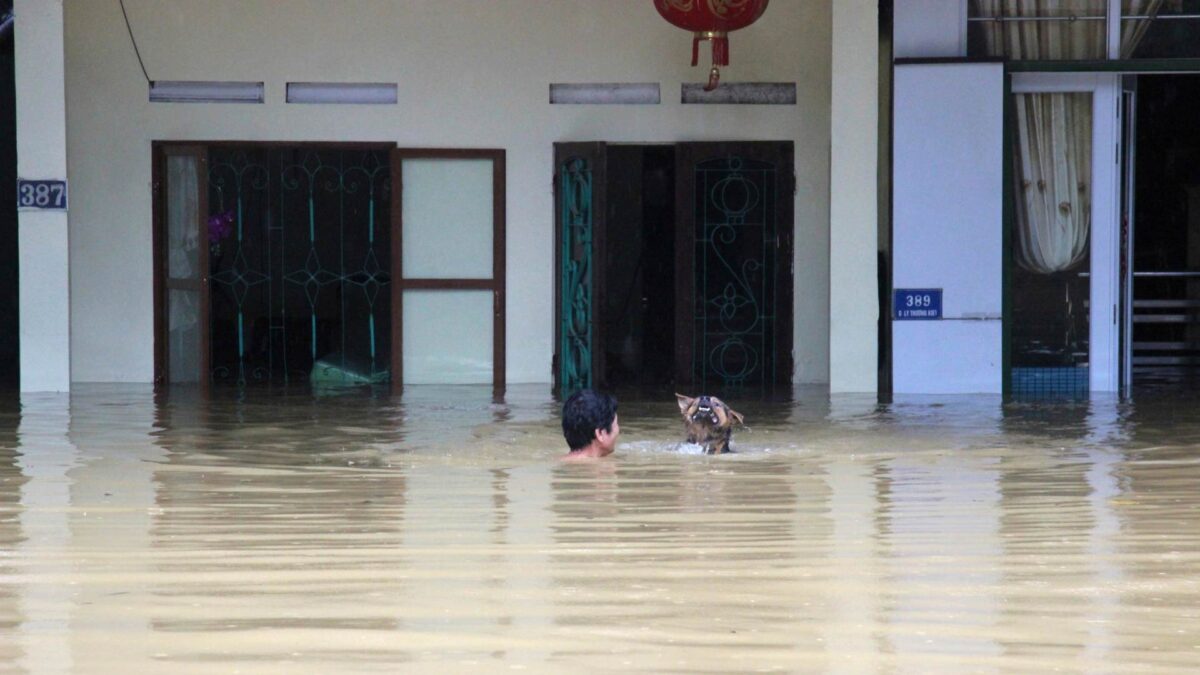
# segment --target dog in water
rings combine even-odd
[[[707,454],[719,454],[731,451],[729,445],[733,426],[744,422],[744,416],[730,408],[718,398],[704,395],[694,398],[676,394],[677,400],[683,419],[688,442],[702,445]]]

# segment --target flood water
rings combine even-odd
[[[593,672],[1196,672],[1200,667],[1200,397],[1146,396],[1128,404],[1106,397],[1084,402],[1005,404],[993,397],[899,398],[892,403],[803,389],[784,402],[728,401],[747,417],[729,456],[706,457],[683,443],[675,401],[622,396],[617,454],[591,463],[564,463],[557,405],[544,386],[512,387],[501,402],[472,387],[411,388],[402,399],[370,395],[226,394],[204,403],[184,389],[157,397],[145,386],[77,386],[72,394],[0,398],[0,671],[16,673]]]

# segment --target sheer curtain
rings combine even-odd
[[[1017,191],[1020,198],[1016,212],[1019,243],[1016,260],[1023,268],[1046,274],[1072,269],[1087,257],[1091,210],[1090,206],[1092,111],[1091,93],[1016,94],[1017,142]]]
[[[198,195],[199,168],[195,158],[187,156],[170,156],[167,160],[167,236],[168,370],[172,383],[199,382],[200,308],[200,291],[185,285],[175,285],[171,281],[189,281],[198,283],[202,276],[200,268],[200,246],[208,242],[201,242]]]
[[[1135,48],[1144,36],[1146,31],[1163,4],[1163,0],[1123,0],[1123,14],[1152,17],[1148,19],[1122,21],[1121,38],[1121,58],[1126,59],[1131,58]]]
[[[974,16],[992,18],[1044,18],[1063,17],[1061,21],[1042,20],[981,22],[988,53],[993,56],[1005,56],[1014,60],[1053,60],[1102,59],[1105,54],[1105,22],[1101,20],[1068,20],[1071,15],[1083,17],[1102,17],[1106,15],[1107,0],[973,0],[975,7]]]
[[[1090,225],[1091,96],[1065,93],[1016,94],[1017,225],[1019,242],[1015,261],[1025,269],[1046,274],[1071,269],[1087,256]],[[984,22],[985,39],[990,55],[1017,60],[1071,60],[1104,57],[1105,21],[1093,20]],[[1025,18],[1062,16],[1065,12],[1062,0],[976,0],[977,16]],[[1070,4],[1071,10],[1085,16],[1105,16],[1107,0],[1087,0]]]
[[[1087,257],[1090,223],[1092,99],[1090,95],[1065,93],[1016,94],[1017,221],[1019,244],[1015,261],[1025,269],[1046,274],[1072,269]],[[989,55],[1016,60],[1068,60],[1101,59],[1105,57],[1105,20],[1077,20],[1001,21],[980,23]],[[1001,18],[1095,17],[1106,15],[1107,0],[973,0],[976,17]],[[1122,54],[1130,53],[1144,34],[1150,20],[1125,22],[1122,33]],[[1132,14],[1154,16],[1164,0],[1126,0]]]

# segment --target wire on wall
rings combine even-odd
[[[118,0],[132,45],[134,49],[139,65],[148,84],[153,84],[148,75],[134,36],[125,7],[124,0]]]

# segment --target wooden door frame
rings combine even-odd
[[[493,393],[495,397],[502,396],[506,386],[506,179],[506,153],[505,149],[392,148],[392,176],[393,196],[391,216],[392,222],[391,262],[393,286],[391,302],[392,348],[392,392],[398,394],[403,390],[403,295],[406,290],[485,290],[493,293]],[[492,161],[492,207],[493,227],[492,278],[406,278],[403,273],[403,173],[402,164],[405,159],[483,159]]]
[[[772,157],[778,161],[777,197],[775,207],[777,234],[778,283],[775,300],[774,353],[776,368],[774,381],[764,381],[764,389],[791,388],[794,367],[794,254],[795,206],[794,141],[716,141],[712,142],[637,143],[642,146],[671,145],[675,154],[675,303],[675,381],[679,388],[693,387],[693,325],[686,319],[695,300],[694,270],[691,252],[695,229],[694,181],[684,179],[684,167],[694,159],[689,150],[728,148],[729,152],[752,159]],[[595,154],[601,177],[593,183],[593,304],[602,303],[605,289],[604,271],[606,253],[604,218],[608,209],[604,186],[607,142],[555,142],[554,166],[554,357],[552,363],[554,392],[560,392],[561,326],[562,225],[560,182],[561,157],[574,148]],[[605,328],[603,320],[596,320],[592,348],[593,386],[604,387],[604,366]]]
[[[493,387],[498,396],[504,390],[506,375],[506,155],[504,149],[399,149],[395,142],[281,141],[224,141],[152,141],[152,230],[154,329],[154,381],[156,385],[169,384],[167,262],[166,216],[168,205],[166,197],[166,160],[168,156],[184,154],[198,156],[202,167],[207,167],[208,153],[211,148],[243,147],[254,149],[289,147],[320,149],[376,150],[389,152],[393,194],[390,215],[392,295],[391,308],[392,337],[391,342],[392,392],[399,393],[402,388],[403,349],[402,294],[405,289],[490,290],[493,294]],[[491,279],[404,279],[402,272],[402,160],[407,158],[490,159],[493,163],[493,251]],[[211,383],[205,375],[210,369],[208,248],[201,244],[201,386],[207,392]],[[202,243],[207,240],[208,191],[206,171],[201,171],[198,201],[198,228]]]
[[[154,324],[154,385],[159,386],[170,384],[168,344],[169,340],[169,287],[167,219],[169,204],[166,181],[168,159],[173,156],[192,156],[197,158],[198,166],[197,226],[200,244],[198,254],[200,281],[196,290],[200,293],[199,312],[200,352],[198,356],[200,373],[199,382],[202,391],[207,392],[211,383],[207,375],[211,365],[209,289],[209,248],[203,244],[207,239],[208,187],[207,175],[208,148],[206,143],[152,141],[152,252]]]

